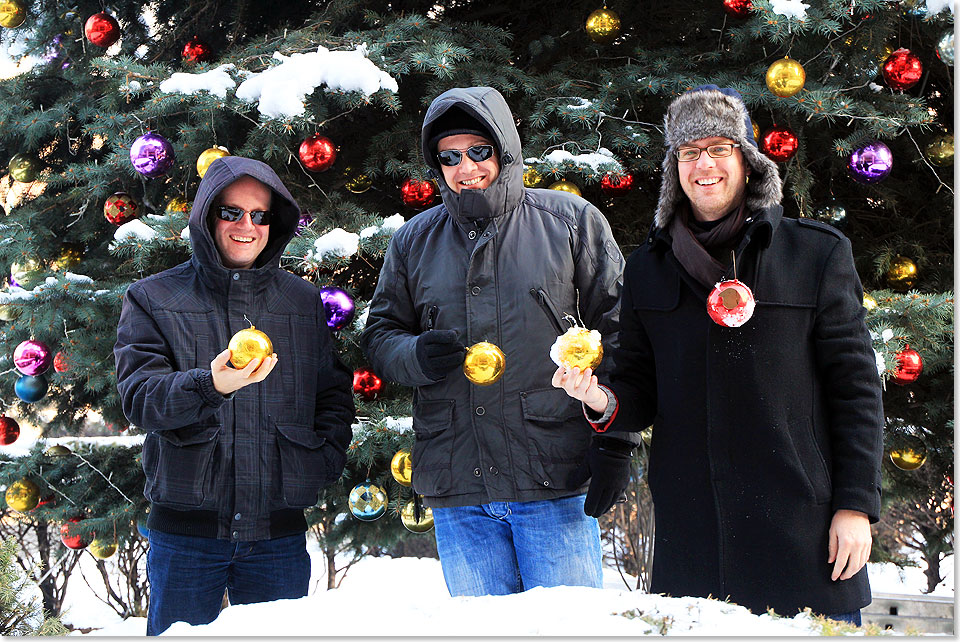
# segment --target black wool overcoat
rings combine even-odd
[[[720,326],[707,317],[707,289],[692,279],[676,261],[667,231],[656,229],[627,262],[622,300],[620,345],[609,385],[620,403],[609,428],[639,430],[654,424],[648,473],[655,509],[655,542],[652,591],[677,596],[726,597],[759,613],[770,607],[788,617],[807,606],[822,614],[847,612],[866,606],[871,600],[866,568],[849,580],[832,581],[828,553],[828,529],[837,509],[861,510],[876,522],[880,506],[880,468],[883,419],[880,381],[862,304],[862,288],[854,266],[850,242],[834,228],[810,220],[783,219],[780,205],[752,214],[737,256],[738,278],[752,288],[757,304],[752,318],[739,329]]]

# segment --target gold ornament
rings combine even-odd
[[[401,449],[396,452],[391,461],[390,468],[394,479],[403,486],[410,487],[412,482],[412,466],[411,453],[405,449]]]
[[[58,256],[50,266],[55,270],[66,270],[79,264],[83,258],[84,254],[84,247],[82,243],[68,242],[61,243],[60,252]]]
[[[581,197],[581,192],[578,186],[572,182],[565,180],[560,180],[550,185],[549,189],[568,192]]]
[[[114,555],[118,549],[118,545],[116,541],[107,541],[99,539],[94,539],[90,544],[88,548],[92,555],[98,559],[104,560]]]
[[[805,80],[805,71],[802,64],[788,57],[772,62],[766,73],[766,84],[769,90],[774,94],[781,97],[793,96],[803,88]]]
[[[46,449],[45,454],[52,457],[61,457],[70,455],[72,452],[69,448],[61,444],[55,444]]]
[[[890,451],[890,458],[894,465],[902,470],[909,471],[916,470],[924,464],[927,456],[927,450],[925,445],[919,438],[911,437],[907,443],[895,449]]]
[[[591,39],[599,44],[608,44],[617,38],[621,29],[621,22],[618,14],[605,7],[598,9],[589,14],[585,26],[586,32]]]
[[[759,127],[756,122],[752,122],[753,138],[754,136],[755,141],[759,142],[760,131]]]
[[[207,170],[212,163],[219,158],[230,155],[229,151],[225,148],[220,146],[216,146],[207,149],[199,155],[196,164],[197,171],[201,179],[203,178]]]
[[[0,320],[5,321],[13,321],[22,315],[22,309],[20,306],[9,303],[4,304],[0,304]]]
[[[952,134],[943,133],[935,138],[925,149],[925,155],[930,162],[937,166],[944,167],[953,165],[954,157],[954,142]]]
[[[40,278],[41,263],[36,259],[31,257],[21,262],[13,262],[10,267],[11,277],[23,288],[28,289]]]
[[[26,15],[26,9],[24,4],[17,0],[8,0],[0,2],[0,26],[7,28],[14,28],[18,27],[25,21]]]
[[[505,369],[505,357],[500,348],[490,342],[479,342],[467,349],[463,366],[463,371],[468,380],[477,385],[485,386],[495,383],[502,375]]]
[[[641,438],[648,448],[652,442],[653,425],[651,425],[641,431],[640,434]]]
[[[242,369],[253,359],[264,359],[273,353],[272,342],[266,334],[252,326],[239,331],[229,340],[228,347],[231,351],[230,362],[238,369]]]
[[[871,295],[867,293],[864,293],[863,298],[863,307],[869,312],[875,309],[878,305],[876,299]]]
[[[20,479],[9,486],[6,491],[5,498],[7,505],[14,510],[19,512],[24,513],[33,509],[39,504],[39,489],[34,483],[27,479]]]
[[[184,213],[189,213],[191,208],[191,204],[181,197],[174,197],[168,201],[165,207],[165,214]]]
[[[558,337],[554,345],[556,352],[557,359],[565,368],[570,369],[577,367],[582,372],[588,368],[595,369],[600,364],[603,357],[602,337],[598,331],[577,326],[573,326],[562,335]],[[553,348],[550,355],[553,356]]]
[[[416,522],[414,514],[414,500],[410,500],[405,504],[401,510],[401,520],[403,525],[410,531],[416,533],[425,533],[432,529],[434,525],[434,521],[432,509],[428,507],[423,507],[421,513],[421,519]]]
[[[23,153],[19,153],[10,158],[8,165],[8,169],[11,176],[16,182],[29,183],[34,181],[42,168],[42,164],[38,157],[32,154]]]
[[[918,270],[916,265],[911,259],[904,257],[898,255],[891,263],[885,276],[888,285],[893,289],[899,292],[905,292],[914,286],[918,277]]]
[[[365,192],[371,188],[373,183],[371,178],[361,171],[355,171],[352,167],[348,167],[344,170],[344,174],[348,179],[344,186],[349,192],[356,194],[360,194]]]
[[[538,172],[534,166],[528,166],[523,173],[523,182],[525,187],[530,188],[534,188],[541,184],[543,180],[542,175]]]

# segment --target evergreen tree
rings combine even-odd
[[[876,304],[867,315],[886,383],[887,451],[925,453],[923,476],[885,463],[885,499],[898,505],[925,506],[934,494],[952,503],[953,145],[953,13],[941,2],[914,0],[687,0],[656,4],[610,0],[605,8],[620,24],[587,22],[602,1],[510,3],[499,0],[318,0],[295,3],[199,0],[160,3],[16,0],[25,9],[21,26],[10,12],[1,16],[0,44],[25,57],[24,72],[0,82],[0,167],[9,167],[0,187],[6,215],[1,219],[0,270],[12,280],[0,297],[0,358],[8,361],[0,392],[7,413],[54,436],[88,433],[91,417],[126,429],[116,390],[112,350],[123,293],[131,282],[187,260],[191,248],[183,232],[199,179],[196,159],[215,146],[271,164],[305,211],[301,233],[290,245],[281,265],[320,287],[341,287],[356,301],[356,316],[335,334],[344,361],[357,370],[365,365],[357,340],[392,230],[436,200],[416,193],[428,177],[420,155],[419,133],[425,108],[438,93],[455,86],[490,85],[504,93],[519,122],[528,186],[548,187],[563,179],[605,212],[625,255],[642,243],[652,219],[660,183],[663,112],[672,97],[706,82],[738,89],[749,106],[763,149],[782,163],[785,215],[817,218],[842,228],[852,241],[861,279]],[[329,550],[387,551],[405,534],[396,513],[413,495],[389,473],[393,454],[416,443],[409,423],[410,391],[387,383],[371,401],[358,396],[358,422],[345,476],[324,492],[310,518]],[[39,510],[36,519],[62,520],[82,512],[96,537],[131,538],[144,508],[136,443],[113,456],[76,452],[52,468],[42,448],[0,470],[0,483],[31,478],[69,500]],[[10,362],[19,343],[41,340],[58,359],[45,396],[39,380],[21,380]],[[387,517],[368,523],[350,517],[347,500],[351,487],[368,480],[385,488],[391,502]],[[148,131],[169,141],[176,162],[152,178],[135,171],[130,151]],[[103,9],[117,21],[120,40],[109,47],[96,46],[84,33],[84,24]],[[878,165],[849,167],[852,158],[880,141],[891,150],[892,172],[873,183]],[[766,83],[771,64],[787,78],[801,66],[806,82],[793,95],[775,95]],[[104,208],[119,223],[115,192],[126,193],[140,217],[119,227],[102,215]],[[910,384],[897,359],[909,344],[923,360],[923,373]],[[319,133],[336,147],[335,160],[319,140],[320,157],[302,159],[300,146]],[[950,548],[943,530],[926,529],[940,552]],[[284,84],[255,86],[293,68]]]

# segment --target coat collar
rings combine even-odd
[[[742,246],[746,247],[751,242],[758,242],[761,248],[765,249],[769,246],[782,219],[783,209],[781,205],[776,204],[753,211],[746,221],[746,229]],[[654,251],[658,249],[666,249],[672,246],[672,238],[666,228],[658,228],[654,222],[648,231],[646,247],[648,251]]]

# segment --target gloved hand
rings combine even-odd
[[[587,451],[585,461],[567,477],[567,489],[576,490],[589,478],[591,479],[585,500],[584,514],[598,518],[608,510],[623,496],[629,482],[632,468],[631,462],[632,444],[619,439],[608,437],[594,437]]]
[[[459,341],[456,330],[428,330],[417,337],[415,351],[416,357],[424,374],[435,381],[441,381],[450,371],[463,364],[465,353],[465,346]]]

